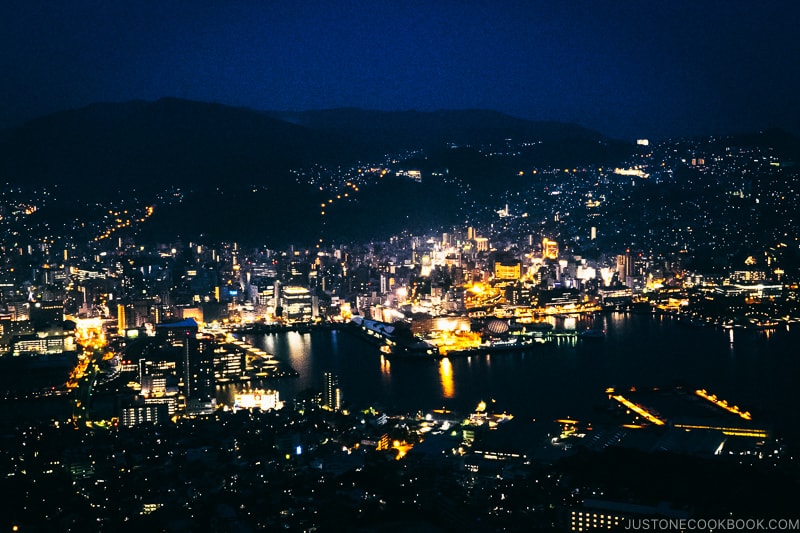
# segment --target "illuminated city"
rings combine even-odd
[[[26,379],[9,378],[4,384],[7,403],[40,407],[10,417],[16,428],[28,418],[26,433],[41,441],[57,437],[64,447],[47,461],[44,472],[66,469],[85,499],[95,500],[100,476],[122,453],[87,462],[94,439],[150,442],[164,431],[189,444],[170,447],[170,463],[216,465],[224,488],[208,495],[238,495],[259,482],[236,465],[270,465],[259,475],[301,492],[250,516],[256,529],[283,523],[312,528],[328,497],[302,496],[312,479],[339,495],[344,474],[370,468],[412,485],[432,463],[442,470],[427,486],[394,496],[375,486],[348,503],[342,513],[367,512],[380,521],[411,504],[435,522],[444,516],[438,505],[406,499],[447,485],[467,502],[492,525],[535,519],[542,528],[585,530],[584,516],[602,516],[602,526],[645,516],[701,516],[704,512],[697,502],[672,502],[681,509],[661,512],[650,500],[621,500],[615,490],[563,483],[565,472],[586,453],[657,453],[755,468],[795,469],[793,423],[759,404],[754,395],[740,399],[711,392],[728,382],[691,379],[680,385],[644,372],[645,381],[600,381],[583,391],[539,385],[552,403],[522,404],[496,387],[490,396],[473,396],[464,386],[465,366],[487,365],[480,378],[493,380],[489,365],[513,364],[523,378],[526,358],[550,358],[560,369],[573,353],[612,359],[621,334],[638,324],[680,333],[710,335],[731,353],[759,337],[770,343],[797,332],[799,277],[795,210],[781,221],[784,231],[765,246],[756,241],[744,248],[741,263],[722,268],[704,267],[697,252],[738,230],[747,242],[747,228],[736,229],[736,213],[774,195],[770,183],[795,183],[797,171],[771,152],[724,148],[722,159],[712,152],[719,140],[706,141],[653,143],[633,150],[637,173],[620,172],[618,168],[533,169],[538,181],[529,192],[495,210],[468,212],[468,225],[420,235],[405,231],[382,240],[333,244],[326,224],[318,226],[323,237],[307,247],[269,248],[238,242],[193,240],[150,244],[138,235],[150,218],[184,200],[170,194],[126,211],[145,214],[123,220],[125,210],[106,209],[100,223],[67,225],[63,233],[45,233],[29,223],[56,191],[9,190],[19,208],[8,210],[1,223],[17,243],[6,248],[3,288],[2,345],[9,369],[27,364]],[[695,222],[676,206],[663,204],[661,217],[676,209],[669,233],[655,233],[656,225],[626,221],[624,246],[602,221],[615,209],[613,197],[629,199],[635,190],[667,188],[678,169],[702,183],[710,169],[688,156],[700,153],[718,166],[714,179],[729,184],[731,218],[723,233],[689,231]],[[407,364],[429,369],[417,378],[437,383],[439,401],[411,409],[413,389],[398,389],[400,409],[369,402],[344,367],[322,363],[325,353],[343,342],[355,364],[374,369],[385,387],[399,387]],[[344,170],[321,185],[304,170],[295,170],[296,180],[334,191],[350,190],[327,203],[359,201],[360,191],[390,177],[409,179],[405,163],[395,162]],[[142,496],[109,521],[156,519],[179,500],[168,492],[142,487]],[[532,504],[485,505],[508,490],[532,491],[531,482],[540,485]],[[117,483],[134,484],[142,457],[125,459],[115,477]],[[754,161],[770,180],[748,185],[734,178]],[[8,481],[31,476],[31,469],[15,459],[7,454]],[[558,406],[571,396],[589,400],[579,410]],[[437,177],[416,170],[410,176],[419,187]],[[55,410],[32,417],[51,402]],[[547,195],[532,205],[537,188]],[[90,514],[106,516],[101,505]],[[575,495],[592,490],[585,501]]]
[[[669,530],[709,530],[750,520],[776,520],[774,529],[800,529],[795,497],[800,479],[800,417],[795,390],[800,366],[800,146],[796,70],[782,61],[798,50],[792,6],[653,6],[649,16],[601,2],[580,16],[560,6],[465,6],[457,13],[435,5],[283,6],[250,5],[141,8],[110,4],[104,11],[79,0],[72,14],[47,6],[1,8],[0,29],[26,53],[0,57],[9,82],[0,111],[0,467],[0,531],[615,531],[664,522]]]

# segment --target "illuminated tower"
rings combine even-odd
[[[337,376],[330,372],[324,372],[324,378],[323,401],[323,406],[332,411],[337,411],[341,410],[342,404],[342,391],[339,385],[338,376]]]
[[[127,327],[126,316],[125,314],[126,310],[124,305],[118,304],[117,306],[118,330],[121,334]]]
[[[215,379],[214,374],[213,346],[207,341],[199,341],[187,330],[183,339],[183,390],[187,413],[194,414],[207,413],[213,411],[216,401],[214,394]]]
[[[617,256],[617,271],[619,280],[624,284],[630,286],[634,270],[633,258],[632,260],[630,249],[626,249],[625,254],[621,254]]]

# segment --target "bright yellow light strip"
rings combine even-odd
[[[635,412],[650,422],[656,425],[664,425],[665,422],[649,412],[642,407],[628,400],[621,395],[615,395],[611,397],[631,410]]]
[[[746,420],[751,420],[752,418],[751,414],[746,411],[741,411],[738,406],[729,406],[726,400],[720,400],[714,395],[709,395],[705,389],[695,390],[695,394],[730,412],[737,415]]]
[[[764,438],[768,437],[768,431],[761,429],[735,428],[698,425],[676,424],[675,427],[682,429],[700,429],[721,431],[724,435],[751,437]]]

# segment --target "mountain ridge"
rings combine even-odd
[[[97,103],[40,117],[8,131],[0,141],[0,178],[12,183],[17,181],[50,183],[74,180],[93,187],[103,186],[109,180],[180,184],[218,179],[230,182],[258,182],[265,178],[286,173],[289,169],[316,164],[340,164],[383,157],[388,153],[418,148],[432,148],[451,142],[462,144],[498,142],[511,136],[527,136],[531,141],[560,144],[576,141],[601,142],[606,138],[596,132],[573,125],[528,121],[497,112],[482,110],[425,112],[411,111],[386,112],[347,108],[293,113],[266,111],[172,98],[163,98],[155,101],[135,100],[118,103]]]
[[[121,103],[99,103],[34,119],[0,137],[0,180],[12,185],[58,185],[59,206],[51,202],[36,214],[45,229],[47,217],[60,210],[78,220],[84,207],[131,197],[160,205],[142,231],[157,240],[166,232],[259,242],[319,242],[323,239],[349,239],[388,234],[401,229],[424,231],[426,227],[447,227],[464,221],[466,215],[501,204],[503,194],[524,192],[543,176],[521,170],[628,166],[641,148],[574,124],[530,121],[490,110],[378,111],[349,108],[295,112],[260,111],[214,103],[165,98],[154,101],[134,100]],[[717,137],[719,151],[738,143],[780,147],[772,152],[788,164],[798,159],[800,140],[785,131],[770,130],[752,135]],[[374,166],[387,170],[388,176],[359,181],[356,195],[341,190],[349,180]],[[404,178],[401,169],[415,169],[426,177],[421,181]],[[346,200],[330,205],[341,194]]]

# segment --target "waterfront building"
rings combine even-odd
[[[246,373],[246,352],[229,344],[224,345],[218,345],[213,348],[213,355],[214,377],[216,382],[224,381],[237,380],[243,377]]]
[[[626,286],[616,286],[614,287],[604,288],[598,289],[598,295],[600,296],[601,300],[604,305],[627,305],[631,303],[633,298],[633,292],[631,288]]]
[[[330,372],[325,372],[324,375],[323,400],[323,406],[333,411],[340,411],[342,407],[343,394],[339,384],[338,376]]]
[[[311,292],[305,287],[289,285],[282,289],[280,293],[280,299],[283,312],[283,317],[288,322],[308,322],[312,320],[313,316],[313,305]]]
[[[742,296],[750,298],[759,298],[782,297],[784,288],[782,284],[778,283],[733,283],[715,287],[713,291],[726,297],[733,297]]]
[[[257,389],[255,390],[242,392],[235,395],[233,409],[235,411],[241,409],[252,409],[257,408],[263,411],[272,410],[278,410],[283,408],[284,404],[279,398],[279,392],[275,390],[267,390]]]

